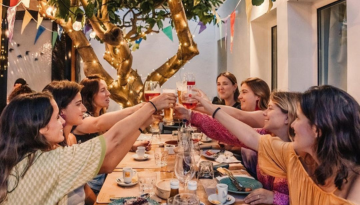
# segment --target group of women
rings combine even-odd
[[[360,204],[360,155],[360,106],[347,92],[331,86],[315,86],[303,93],[287,92],[272,92],[264,81],[258,78],[249,78],[241,82],[239,90],[235,76],[227,71],[217,77],[217,85],[220,101],[213,104],[200,89],[197,95],[192,95],[201,105],[191,112],[178,104],[175,108],[176,116],[188,120],[208,136],[226,144],[228,149],[240,152],[245,167],[263,184],[263,188],[254,190],[244,199],[247,204]],[[0,204],[40,204],[66,204],[70,201],[74,204],[93,203],[104,179],[104,174],[112,171],[129,150],[139,146],[149,146],[149,142],[135,142],[141,131],[151,123],[154,111],[174,106],[176,101],[175,94],[163,94],[148,103],[144,103],[118,111],[105,113],[104,109],[109,105],[109,93],[105,83],[99,76],[90,76],[80,83],[61,81],[52,82],[44,88],[44,92],[27,94],[13,98],[3,112],[0,119]]]

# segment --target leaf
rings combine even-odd
[[[85,9],[85,15],[88,17],[86,18],[91,18],[93,16],[94,12],[95,5],[91,2],[90,1],[88,5]]]
[[[158,22],[157,20],[157,25],[159,29],[162,29],[163,28],[163,24],[161,20],[159,20]]]
[[[259,6],[264,3],[264,0],[252,0],[252,5],[257,6]]]
[[[115,20],[115,16],[114,12],[110,11],[107,13],[109,13],[109,17],[114,20]]]
[[[61,2],[58,2],[59,10],[59,15],[60,17],[65,19],[66,21],[66,17],[67,17],[69,13],[69,9],[67,8],[70,8],[70,0],[61,0]]]

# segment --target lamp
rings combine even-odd
[[[82,26],[81,22],[83,17],[84,16],[80,13],[78,13],[76,19],[76,20],[73,24],[72,26],[75,31],[77,31],[81,30]]]

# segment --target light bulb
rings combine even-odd
[[[50,16],[52,15],[53,7],[48,7],[46,11],[46,14]]]
[[[89,38],[93,38],[92,39],[96,37],[96,32],[94,31],[92,31],[89,36],[91,37]]]
[[[73,24],[73,26],[72,26],[75,31],[77,31],[81,30],[82,27],[81,22],[77,21],[76,20]]]

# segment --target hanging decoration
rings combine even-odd
[[[246,2],[246,12],[248,23],[249,23],[251,18],[251,14],[253,3],[252,5],[252,0],[246,0],[245,4]]]
[[[43,18],[39,12],[38,14],[38,18],[37,21],[38,19],[37,24],[37,28],[36,26],[37,30],[41,24],[43,20]]]
[[[194,5],[193,3],[194,7],[198,5],[200,2],[200,0],[194,0]]]
[[[38,28],[37,32],[34,43],[35,45],[38,39],[45,30],[45,28],[41,26],[40,28],[39,26],[39,30]]]
[[[173,41],[172,28],[173,27],[169,26],[167,27],[162,30],[167,37],[172,41]]]
[[[132,49],[132,51],[136,51],[134,50],[139,49],[139,46],[141,42],[141,41],[144,39],[140,38],[136,40],[135,39],[135,43]]]
[[[12,7],[16,6],[19,2],[19,0],[10,0],[10,7]]]
[[[22,34],[26,26],[28,25],[32,18],[31,14],[26,10],[25,9],[25,13],[23,21],[21,30],[21,34]]]
[[[206,24],[205,26],[201,21],[197,24],[200,26],[199,33],[198,34],[202,33],[207,27],[206,28]]]
[[[232,12],[231,16],[230,17],[230,27],[231,31],[230,46],[230,51],[232,54],[233,44],[234,28],[234,25],[236,16],[235,12]]]
[[[55,43],[58,36],[58,33],[55,31],[53,31],[52,34],[52,47],[54,48]]]
[[[7,11],[7,15],[8,27],[8,33],[9,31],[8,36],[9,42],[11,42],[13,36],[13,32],[15,20],[16,14],[16,7],[9,7]]]
[[[30,4],[30,0],[21,0],[21,1],[25,7],[29,8]]]
[[[63,31],[63,28],[59,25],[58,24],[57,31],[59,39],[60,41],[61,39],[61,35]]]

